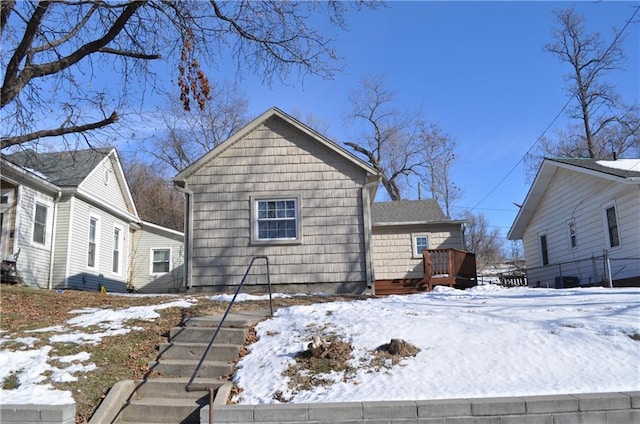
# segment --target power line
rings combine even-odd
[[[555,116],[536,140],[520,159],[516,163],[502,179],[472,208],[469,210],[476,210],[480,204],[481,204],[495,192],[498,188],[515,170],[539,142],[542,138],[566,109],[575,96],[575,94],[572,94],[569,99]],[[614,38],[614,39],[606,51],[607,54],[610,51],[626,29],[633,20],[640,9],[640,6],[636,6],[632,14],[623,27]]]

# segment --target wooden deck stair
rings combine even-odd
[[[477,275],[475,254],[470,252],[457,249],[429,249],[423,251],[423,278],[402,278],[390,280],[376,280],[375,295],[409,294],[433,290],[434,286],[441,285],[464,289],[477,285]]]

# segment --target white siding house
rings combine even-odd
[[[609,270],[614,285],[640,284],[640,159],[620,159],[616,161],[603,161],[588,159],[545,159],[542,164],[508,235],[509,239],[523,241],[529,286],[564,287],[571,285],[587,285],[608,283]]]
[[[146,293],[171,293],[181,291],[184,287],[184,233],[143,221],[140,229],[132,233],[132,250],[130,270],[130,280],[131,288],[137,292]]]
[[[50,153],[39,153],[29,150],[2,156],[2,221],[0,255],[4,261],[19,251],[17,267],[26,285],[44,288],[68,288],[86,290],[98,290],[103,287],[108,291],[122,292],[131,287],[129,266],[132,262],[132,234],[141,229],[141,223],[131,196],[116,150],[112,148]]]

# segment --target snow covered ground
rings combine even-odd
[[[430,293],[346,302],[338,302],[281,308],[275,317],[258,325],[258,342],[249,347],[250,353],[240,363],[234,381],[244,389],[239,398],[241,403],[277,403],[273,394],[279,393],[278,399],[293,402],[424,399],[640,390],[640,289],[609,289],[599,288],[560,290],[515,288],[508,289],[487,285],[464,291],[439,287]],[[5,332],[0,339],[0,381],[15,372],[20,382],[18,390],[0,390],[0,403],[35,403],[65,404],[74,402],[70,392],[56,390],[44,382],[46,374],[52,374],[52,379],[66,381],[79,378],[94,367],[88,354],[56,359],[51,346],[32,348],[39,335],[37,330],[32,337],[17,339]],[[350,374],[334,373],[328,376],[335,384],[306,391],[295,391],[289,388],[288,379],[282,375],[297,353],[305,349],[313,334],[338,337],[354,347],[352,363],[357,370]],[[173,306],[188,307],[196,300],[187,297],[177,300],[173,296],[170,301],[157,305],[119,309],[86,309],[74,311],[66,326],[57,327],[49,342],[64,341],[82,344],[97,343],[104,337],[137,329],[129,320],[156,318],[156,310]],[[398,365],[376,371],[366,366],[371,351],[393,338],[401,338],[422,350],[414,357],[405,359]],[[22,348],[14,351],[2,348],[10,342],[20,342]],[[49,365],[53,358],[69,366],[65,367]],[[249,295],[241,295],[240,300],[257,299]],[[211,300],[229,300],[215,295]]]
[[[273,319],[260,323],[257,327],[258,342],[251,346],[249,355],[240,361],[234,380],[244,390],[237,399],[242,403],[314,402],[435,399],[444,398],[512,396],[640,390],[640,289],[613,289],[595,288],[567,290],[516,288],[506,289],[491,284],[463,291],[440,287],[430,293],[356,301],[297,306],[279,310]],[[326,376],[333,384],[308,390],[294,390],[289,387],[289,380],[282,375],[298,352],[304,350],[314,334],[324,337],[337,337],[354,346],[352,366],[358,371],[336,373]],[[388,369],[374,370],[367,366],[372,350],[398,337],[422,349],[419,353]]]
[[[4,380],[13,373],[18,379],[19,387],[13,390],[0,389],[0,404],[34,404],[65,405],[74,403],[71,392],[54,389],[50,383],[46,383],[46,375],[50,374],[50,379],[55,382],[77,381],[79,375],[95,369],[95,364],[90,362],[90,353],[82,352],[76,355],[60,357],[52,353],[53,347],[49,344],[33,350],[34,345],[40,340],[38,333],[53,332],[57,333],[47,339],[51,343],[75,343],[80,345],[99,344],[103,338],[127,333],[141,329],[128,322],[134,320],[152,320],[161,316],[155,311],[172,307],[190,307],[195,300],[188,298],[173,300],[156,305],[131,307],[117,310],[96,308],[86,308],[69,312],[75,316],[66,321],[66,326],[49,327],[30,331],[33,336],[17,338],[5,333],[0,338],[0,382]],[[2,346],[9,343],[21,345],[17,350],[4,349]],[[62,368],[49,364],[54,360],[70,365]]]

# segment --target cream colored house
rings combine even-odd
[[[379,275],[402,277],[415,274],[418,260],[412,249],[412,242],[427,243],[429,247],[450,246],[462,248],[461,223],[445,220],[440,209],[437,220],[427,223],[422,215],[417,222],[382,222],[371,218],[377,206],[373,202],[379,181],[376,170],[335,143],[278,109],[271,108],[176,176],[174,183],[186,195],[185,271],[187,287],[196,290],[230,291],[239,284],[253,256],[268,256],[271,280],[277,291],[296,292],[358,293],[373,290]],[[247,291],[266,291],[266,269],[258,265],[247,277]],[[433,203],[426,205],[431,212]]]
[[[436,200],[431,199],[425,200],[389,202],[377,202],[372,204],[373,250],[374,267],[377,280],[418,279],[423,278],[423,258],[422,251],[426,249],[455,249],[464,250],[464,221],[447,220]]]

